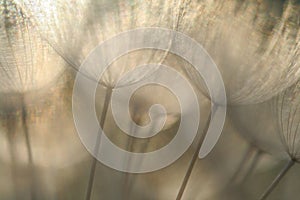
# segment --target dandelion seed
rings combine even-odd
[[[285,167],[282,170],[266,190],[260,198],[262,200],[267,198],[281,180],[295,163],[298,163],[300,158],[299,156],[300,146],[300,102],[300,83],[299,81],[295,84],[282,93],[276,98],[274,100],[274,104],[276,111],[276,117],[278,121],[279,135],[282,144],[284,148],[285,153],[289,156],[289,160]]]
[[[300,32],[299,26],[287,26],[293,19],[289,18],[300,9],[290,1],[269,3],[274,5],[270,11],[266,12],[270,5],[261,9],[264,11],[254,14],[253,9],[260,3],[248,4],[240,12],[240,5],[236,0],[223,6],[221,2],[213,3],[209,6],[199,3],[192,4],[184,9],[188,10],[182,20],[182,27],[181,31],[191,35],[204,46],[220,70],[222,74],[227,93],[228,103],[232,105],[253,104],[265,101],[271,98],[294,83],[299,79],[299,74],[295,72],[299,71],[299,46],[298,39]],[[186,73],[192,78],[200,90],[209,96],[204,82],[201,78],[195,71],[185,68]],[[181,188],[177,199],[181,199],[185,185],[183,184]],[[282,13],[277,13],[277,7],[284,7]],[[194,32],[193,25],[198,28]],[[269,12],[273,13],[266,17],[265,16]],[[194,166],[192,163],[188,171]],[[197,16],[197,20],[187,20],[193,19]],[[212,104],[218,104],[218,102],[212,102]]]
[[[64,63],[49,46],[40,38],[38,33],[33,28],[33,24],[31,20],[15,2],[11,0],[0,1],[0,11],[1,15],[0,22],[0,41],[1,45],[0,50],[0,96],[1,117],[8,119],[14,120],[13,124],[17,124],[21,122],[24,135],[24,141],[26,148],[26,154],[28,164],[27,169],[30,175],[30,180],[28,183],[32,199],[37,199],[36,184],[35,165],[31,141],[31,136],[28,121],[29,117],[28,112],[28,96],[34,96],[42,90],[47,90],[58,78],[64,72]],[[8,138],[12,137],[17,134],[8,123],[8,131],[13,131],[8,133]],[[15,148],[15,141],[9,139],[10,143],[10,148]],[[16,176],[16,167],[12,176]],[[19,154],[12,149],[11,153]],[[13,118],[8,117],[11,115],[17,115]],[[18,160],[11,161],[16,164]],[[14,159],[17,155],[11,155]],[[35,95],[32,94],[34,91]]]

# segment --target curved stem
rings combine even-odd
[[[97,160],[94,156],[91,165],[88,183],[86,195],[85,199],[88,200],[90,200],[94,183],[95,174],[97,162]],[[106,118],[109,105],[111,98],[112,92],[112,88],[107,88],[106,91],[105,97],[102,114],[101,113],[100,125],[103,130]],[[96,142],[94,150],[94,155],[99,151],[101,139],[100,134],[101,129],[100,129],[96,139]]]
[[[18,190],[19,188],[17,179],[18,175],[18,169],[16,153],[14,136],[16,133],[16,119],[14,115],[10,117],[9,113],[6,117],[7,136],[7,137],[9,144],[9,151],[11,159],[12,165],[11,169],[11,173],[13,181],[13,190],[16,199],[20,199]]]
[[[123,197],[124,195],[124,200],[129,200],[130,193],[131,187],[130,181],[131,177],[131,174],[129,172],[125,172],[123,193],[124,194]],[[126,150],[130,152],[132,152],[133,148],[133,138],[129,136],[126,146]],[[129,168],[131,163],[131,159],[129,158],[126,164],[127,164],[128,169]],[[130,128],[133,133],[135,133],[135,129],[132,127]]]
[[[242,156],[242,159],[239,164],[237,169],[229,181],[229,183],[237,182],[238,178],[243,170],[245,166],[247,163],[249,156],[251,156],[251,155],[253,151],[254,150],[252,145],[248,145],[250,146],[246,149],[246,153],[245,151],[243,158]]]
[[[24,99],[22,99],[22,112],[21,110],[22,127],[25,135],[26,149],[27,147],[28,160],[29,164],[28,162],[29,171],[31,176],[30,186],[31,194],[31,199],[33,200],[37,199],[36,196],[36,185],[37,187],[36,181],[35,170],[32,153],[32,148],[30,140],[30,137],[28,129],[27,116],[27,111],[24,104]]]
[[[176,200],[181,200],[184,192],[186,188],[188,182],[190,178],[192,171],[194,167],[200,151],[202,145],[207,134],[210,122],[211,122],[211,119],[212,113],[210,112],[207,122],[206,122],[204,130],[202,135],[197,144],[196,150],[193,155],[192,159],[188,167],[188,169],[186,173],[180,188],[176,198]]]
[[[254,157],[251,162],[250,165],[250,166],[246,171],[245,175],[242,177],[241,182],[241,183],[245,182],[252,173],[256,167],[262,155],[262,151],[258,150],[257,150],[253,153],[255,153]]]
[[[295,161],[294,160],[290,160],[284,167],[281,171],[269,186],[266,190],[261,196],[259,199],[260,200],[265,200],[275,188],[282,179],[295,163]]]
[[[131,173],[125,173],[124,188],[124,200],[129,200],[130,198],[130,193],[132,189],[133,182],[132,178],[133,178]],[[142,147],[141,153],[142,152],[144,153],[146,151],[150,141],[150,138],[147,138],[145,143]],[[127,143],[127,148],[125,148],[131,152],[133,151],[132,140],[132,138],[129,138],[129,141],[127,141],[131,143]],[[143,161],[143,158],[140,162],[141,165]],[[130,159],[127,164],[130,165]],[[132,130],[132,132],[135,132],[135,130]],[[152,129],[149,131],[152,132]]]

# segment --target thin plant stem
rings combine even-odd
[[[125,194],[124,196],[125,200],[129,200],[130,198],[130,193],[131,189],[133,186],[132,174],[128,173],[125,174],[124,188],[125,186],[124,192],[125,190],[124,194]],[[146,138],[146,141],[143,146],[141,152],[143,152],[144,153],[147,149],[149,145],[150,140],[151,140],[150,138]],[[142,165],[143,161],[143,159],[138,163]],[[149,131],[152,132],[154,127],[151,127],[153,128]],[[132,152],[132,149],[131,150]]]
[[[124,199],[127,200],[129,199],[131,187],[131,173],[127,172],[125,173],[124,184]],[[126,145],[126,149],[127,151],[131,152],[133,151],[133,147],[134,143],[133,139],[130,135]],[[130,167],[131,161],[131,156],[127,162],[127,166]],[[136,134],[136,131],[134,127],[130,127],[131,131]],[[134,117],[137,113],[137,111],[135,108],[134,111]],[[140,119],[139,118],[137,123],[139,123]]]
[[[12,175],[13,183],[13,190],[17,200],[21,198],[17,195],[19,194],[18,189],[18,183],[17,179],[18,175],[17,173],[18,171],[17,166],[17,162],[15,146],[14,141],[14,136],[16,132],[16,119],[14,115],[12,116],[9,114],[8,113],[6,118],[7,124],[6,122],[7,130],[7,136],[9,144],[9,151],[11,159],[12,165],[11,171]]]
[[[93,157],[92,163],[91,166],[90,171],[87,188],[85,200],[90,200],[94,183],[95,173],[96,171],[97,159]],[[104,126],[106,118],[109,105],[111,98],[112,92],[112,88],[107,88],[106,91],[105,98],[103,106],[103,110],[101,115],[100,124],[101,128],[104,129]],[[101,139],[100,135],[101,129],[100,129],[97,136],[94,151],[94,155],[99,151],[100,145],[100,139]]]
[[[289,161],[284,167],[273,181],[261,196],[259,199],[259,200],[263,200],[267,199],[267,198],[279,183],[282,179],[295,163],[295,162],[293,159]]]
[[[245,182],[252,173],[256,167],[263,153],[261,150],[255,150],[254,154],[254,158],[252,160],[250,164],[250,166],[246,171],[245,175],[242,178],[240,182],[243,183]]]
[[[27,151],[28,159],[28,164],[29,170],[31,177],[30,181],[31,199],[33,200],[37,199],[36,196],[36,185],[37,187],[36,181],[35,168],[33,160],[32,149],[31,143],[30,141],[30,137],[27,120],[28,115],[27,112],[26,108],[24,104],[24,99],[22,99],[22,112],[21,110],[22,127],[24,132],[25,138],[26,147]]]
[[[250,145],[249,146],[246,150],[242,159],[238,166],[238,167],[234,174],[231,178],[229,182],[230,183],[232,183],[237,182],[238,178],[243,170],[245,166],[247,163],[249,156],[251,156],[251,155],[253,151],[253,147],[254,146]]]
[[[211,111],[208,118],[207,122],[206,122],[204,130],[202,135],[199,140],[197,144],[196,150],[193,155],[192,158],[192,159],[189,165],[186,173],[177,195],[176,200],[181,200],[184,192],[186,188],[188,182],[190,178],[192,171],[194,167],[200,151],[202,145],[207,134],[210,122],[211,122],[211,117],[213,116]]]
[[[124,183],[124,199],[127,200],[129,199],[130,187],[130,174],[129,172],[125,172]],[[127,151],[131,152],[132,150],[133,141],[132,140],[134,139],[129,136],[129,138],[127,142],[126,149]],[[130,157],[127,163],[128,168],[130,165]],[[133,129],[132,127],[131,129]]]

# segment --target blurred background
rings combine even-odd
[[[300,175],[299,156],[300,146],[300,0],[230,0],[226,1],[208,0],[153,0],[149,1],[127,0],[0,0],[0,200],[90,200],[94,199],[157,200],[236,200],[271,199],[269,200],[297,199],[299,195]],[[205,83],[188,62],[174,54],[158,50],[143,49],[123,55],[112,63],[98,82],[95,107],[99,122],[108,138],[116,145],[127,151],[144,153],[159,149],[168,144],[174,137],[179,126],[181,116],[180,105],[174,94],[164,87],[157,85],[150,85],[138,89],[131,98],[129,107],[131,119],[139,125],[147,125],[150,120],[148,113],[152,104],[161,104],[166,110],[167,115],[165,125],[157,135],[146,139],[140,139],[126,135],[115,123],[107,96],[114,88],[120,77],[140,64],[159,63],[172,67],[188,80],[197,95],[201,115],[199,125],[199,132],[190,148],[174,163],[160,170],[142,174],[125,173],[110,168],[95,160],[81,142],[73,121],[72,106],[73,83],[80,66],[91,51],[100,43],[122,32],[140,27],[159,27],[181,32],[199,42],[207,51],[221,72],[226,90],[228,103],[226,120],[222,134],[217,144],[211,153],[203,159],[195,158],[211,117],[211,106],[218,103],[211,101]],[[137,75],[123,84],[122,88],[145,79],[152,72]],[[92,79],[94,74],[84,74]]]

